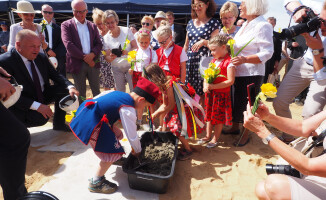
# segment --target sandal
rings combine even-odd
[[[209,139],[205,140],[203,139],[199,139],[197,142],[197,144],[201,145],[209,142],[211,140]]]
[[[209,142],[206,146],[208,148],[213,148],[217,146],[218,142],[214,143]]]

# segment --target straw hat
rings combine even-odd
[[[156,14],[154,19],[160,18],[164,18],[165,19],[166,18],[166,14],[162,11],[158,11]]]
[[[19,13],[41,13],[41,11],[39,10],[34,10],[33,6],[30,2],[22,0],[22,1],[17,2],[17,9],[13,9],[14,12]]]

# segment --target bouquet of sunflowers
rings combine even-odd
[[[208,83],[210,84],[214,82],[217,77],[224,77],[225,79],[225,76],[220,74],[221,70],[220,67],[216,66],[216,64],[211,62],[208,67],[204,72],[204,76],[203,74],[202,76],[207,82]]]

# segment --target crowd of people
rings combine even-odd
[[[266,180],[257,185],[256,194],[259,199],[321,199],[326,193],[325,155],[309,158],[287,145],[298,136],[308,137],[317,135],[314,131],[326,117],[324,107],[326,102],[325,87],[325,72],[323,64],[326,30],[326,2],[316,0],[310,1],[284,0],[284,6],[295,22],[301,22],[307,15],[308,8],[312,8],[320,18],[320,30],[314,34],[305,33],[296,37],[305,41],[298,44],[299,39],[284,43],[282,50],[281,34],[275,31],[276,18],[272,17],[265,19],[263,15],[268,11],[268,0],[243,0],[239,7],[234,3],[228,1],[219,9],[219,19],[215,18],[217,7],[214,0],[191,0],[191,19],[185,27],[174,23],[175,17],[173,12],[158,11],[155,16],[145,15],[140,22],[141,28],[137,31],[137,25],[133,24],[128,27],[119,26],[119,15],[113,10],[104,11],[97,7],[92,10],[92,21],[87,20],[88,6],[83,0],[73,0],[71,4],[73,17],[59,25],[55,23],[53,7],[44,4],[41,11],[35,10],[30,2],[24,0],[17,2],[16,12],[22,21],[8,26],[8,22],[2,22],[0,38],[1,47],[0,64],[0,99],[5,101],[16,91],[8,81],[12,77],[24,88],[19,99],[13,106],[6,108],[0,103],[0,125],[3,131],[0,135],[0,182],[5,200],[16,199],[26,194],[24,174],[26,169],[27,152],[30,141],[28,127],[42,126],[53,116],[53,130],[72,132],[85,144],[90,144],[101,161],[95,174],[89,181],[89,192],[112,193],[117,190],[117,185],[105,179],[105,174],[114,161],[119,160],[124,152],[119,142],[123,134],[114,123],[120,119],[134,156],[139,156],[141,147],[137,132],[137,125],[141,125],[144,108],[148,107],[153,120],[158,119],[159,123],[158,131],[170,131],[177,136],[182,144],[178,154],[178,160],[186,160],[192,157],[193,151],[187,139],[206,129],[206,135],[198,139],[198,144],[211,148],[216,147],[221,134],[241,135],[240,140],[233,143],[237,147],[243,147],[250,142],[249,132],[255,132],[268,145],[290,164],[303,174],[302,179],[281,174],[269,175]],[[260,90],[260,86],[268,81],[269,75],[278,73],[281,67],[291,59],[293,63],[278,88],[277,97],[272,101],[276,115],[271,114],[264,104],[260,104],[256,113],[252,114],[247,95],[247,86],[253,83],[253,92],[250,97],[253,103]],[[69,127],[65,122],[66,112],[59,108],[59,102],[65,95],[78,96],[81,103]],[[304,122],[291,120],[290,103],[306,88],[307,94],[303,111]],[[220,76],[210,82],[202,72],[209,66],[202,66],[202,60],[208,57],[212,58],[209,65],[218,67]],[[263,120],[282,131],[282,135],[278,138],[265,127]],[[287,53],[287,46],[294,52],[299,50],[303,59],[293,58],[292,53]],[[86,100],[86,79],[91,89],[93,98]],[[39,25],[34,18],[36,13],[42,13],[43,17]],[[54,56],[58,62],[56,69],[49,59]],[[67,73],[71,74],[73,83],[66,78]],[[54,113],[49,105],[54,102]],[[101,94],[100,87],[104,90]]]

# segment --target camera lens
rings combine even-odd
[[[266,172],[268,175],[273,174],[283,174],[292,176],[300,178],[301,176],[300,172],[294,168],[290,165],[280,165],[266,164]]]

